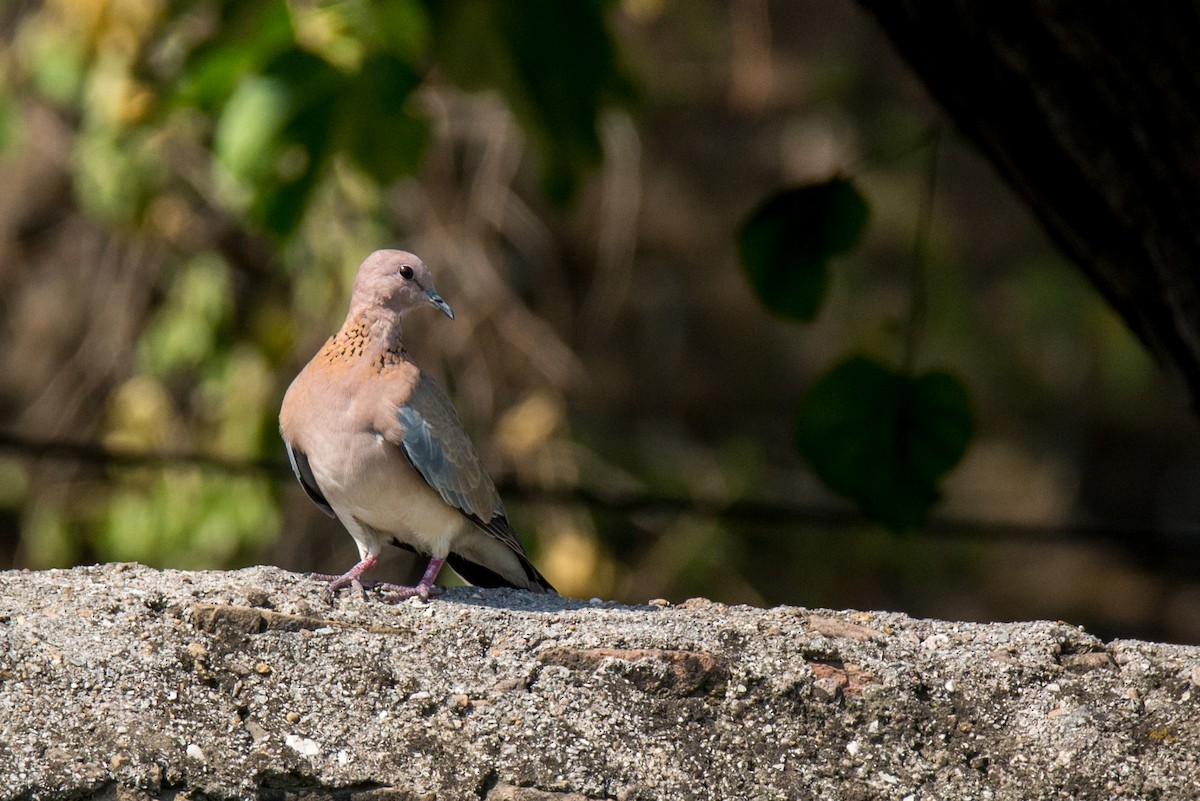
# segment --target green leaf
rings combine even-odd
[[[345,94],[341,106],[340,122],[343,145],[350,159],[381,186],[386,186],[401,176],[411,174],[417,169],[427,138],[427,126],[423,121],[412,116],[406,111],[408,97],[422,79],[407,62],[391,54],[379,53],[367,58]]]
[[[217,159],[233,176],[248,183],[255,182],[268,173],[275,140],[286,124],[291,103],[287,86],[279,79],[251,75],[244,78],[238,85],[223,108],[214,133],[214,152]]]
[[[802,321],[811,321],[819,310],[828,282],[827,264],[832,257],[848,250],[857,242],[868,218],[868,205],[847,179],[835,178],[829,181],[785,190],[765,201],[744,224],[739,241],[740,258],[748,280],[763,304],[775,314]]]
[[[73,35],[71,26],[30,24],[22,27],[15,43],[17,64],[24,64],[23,69],[27,71],[36,90],[54,102],[64,106],[72,107],[78,104],[82,98],[88,67],[88,44],[82,40],[83,36]],[[5,44],[12,44],[12,40],[8,39]],[[9,76],[15,73],[10,69]]]
[[[959,462],[972,435],[973,425],[968,394],[957,379],[943,371],[912,377],[866,358],[858,357],[842,362],[811,387],[799,411],[796,435],[797,446],[826,486],[856,502],[866,515],[898,531],[922,525],[931,507],[940,499],[938,484],[941,477]]]
[[[17,149],[22,137],[23,120],[20,109],[14,96],[7,94],[2,82],[0,82],[0,159],[4,159]]]
[[[294,46],[294,36],[287,4],[281,0],[266,0],[260,3],[228,2],[220,4],[213,38],[206,40],[189,53],[175,82],[174,99],[176,104],[193,105],[212,111],[218,110],[246,75],[259,72],[265,64]]]
[[[160,152],[154,145],[152,132],[138,128],[126,134],[119,134],[104,125],[89,125],[78,134],[72,155],[76,196],[86,213],[111,225],[136,222],[160,187],[165,169]]]
[[[229,322],[233,312],[233,292],[228,264],[216,253],[200,252],[182,266],[172,280],[162,305],[149,320],[138,342],[138,355],[141,369],[151,375],[165,376],[195,368],[214,358],[221,328]]]
[[[423,57],[427,51],[430,33],[428,16],[418,0],[370,0],[371,18],[371,30],[386,47],[394,53],[411,61]]]
[[[318,183],[332,152],[331,142],[337,105],[335,95],[309,99],[310,103],[291,121],[280,138],[279,156],[275,163],[274,181],[266,184],[252,208],[253,214],[263,222],[268,230],[281,237],[289,236],[300,223],[309,198]]]
[[[250,212],[269,230],[283,237],[291,233],[300,221],[308,198],[332,153],[338,102],[344,95],[345,77],[325,61],[298,49],[291,49],[274,60],[261,75],[244,76],[225,106],[217,126],[214,147],[217,159],[247,196]]]
[[[573,197],[582,171],[597,164],[603,154],[596,123],[605,102],[627,99],[632,93],[617,66],[615,49],[603,18],[609,4],[598,0],[525,0],[519,3],[495,3],[490,0],[454,0],[429,4],[433,25],[435,56],[453,81],[466,89],[497,89],[505,96],[542,156],[544,189],[551,198],[562,203]]]

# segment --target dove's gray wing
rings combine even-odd
[[[411,465],[447,503],[460,511],[479,528],[508,547],[518,556],[529,578],[545,589],[552,588],[531,564],[506,516],[500,497],[448,398],[433,380],[421,374],[406,401],[397,405],[395,416],[399,431],[398,443]],[[455,555],[450,561],[451,566],[470,583],[482,586],[506,586],[510,585],[485,566],[468,561],[460,555]]]

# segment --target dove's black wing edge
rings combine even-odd
[[[474,586],[485,588],[501,588],[530,589],[515,585],[497,573],[452,551],[447,557],[447,565],[465,581]],[[556,590],[523,553],[517,553],[522,565],[531,585],[548,594],[558,594]],[[413,553],[418,553],[417,548],[394,537],[390,541],[394,546]]]
[[[520,589],[530,589],[525,587],[517,587],[512,583],[493,571],[483,566],[473,562],[455,553],[450,553],[447,559],[447,564],[464,580],[474,586],[486,588],[497,588],[506,587]],[[532,586],[536,586],[541,592],[552,594],[558,593],[527,559],[521,561]]]
[[[293,472],[306,493],[317,506],[330,517],[336,516],[331,506],[321,492],[318,486],[307,456],[304,452],[285,440],[285,445]]]
[[[452,552],[448,557],[447,562],[453,570],[472,585],[486,587],[509,587],[514,585],[486,567],[470,561],[458,554]],[[486,524],[476,516],[468,514],[467,517],[479,527],[503,542],[519,541],[516,534],[504,515],[496,515]],[[537,569],[522,549],[512,549],[519,559],[522,567],[531,585],[538,588],[543,592],[558,594],[553,587]]]

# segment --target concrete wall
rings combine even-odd
[[[0,798],[208,798],[481,799],[879,799],[1200,798],[1200,648],[1121,641],[1106,644],[1065,623],[974,624],[916,620],[898,614],[728,607],[702,600],[632,607],[469,588],[452,589],[432,602],[395,605],[345,596],[330,604],[317,583],[271,567],[212,573],[161,572],[134,565],[108,565],[61,571],[0,574]]]

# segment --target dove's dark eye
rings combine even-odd
[[[411,280],[413,278],[414,272],[412,267],[406,264],[400,267],[399,271],[402,277],[407,280]]]

